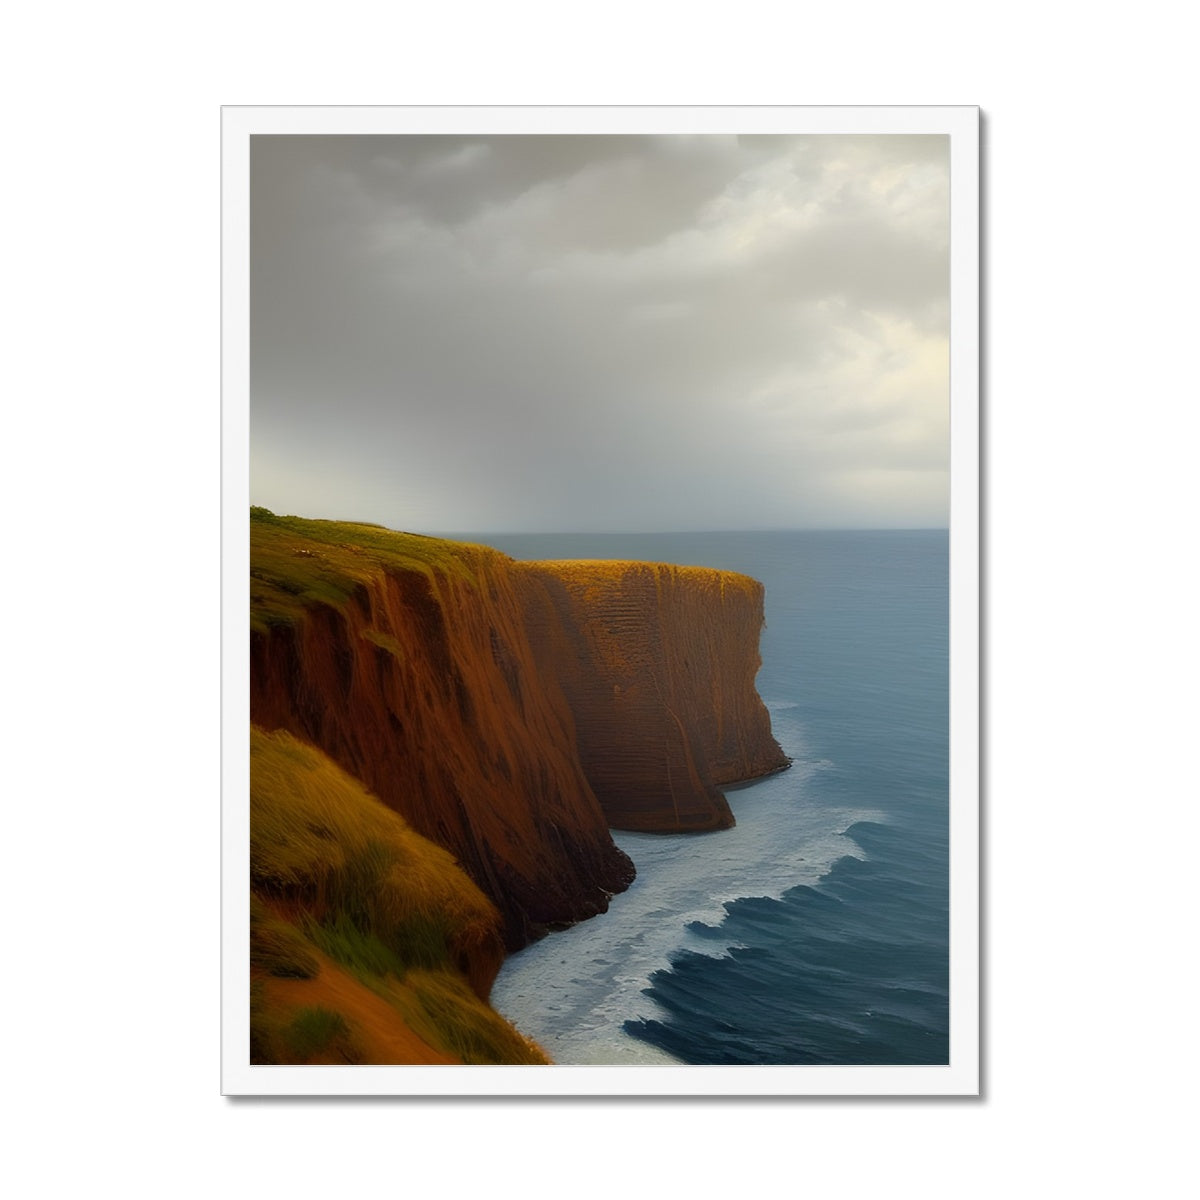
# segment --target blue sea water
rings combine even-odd
[[[948,1062],[948,534],[936,531],[477,536],[516,558],[632,558],[727,568],[750,574],[766,585],[766,618],[757,688],[769,708],[775,736],[795,762],[789,771],[727,792],[738,826],[718,833],[675,836],[614,833],[639,870],[630,891],[614,897],[608,913],[536,943],[506,960],[493,992],[493,1005],[562,1063],[681,1062],[695,1064],[935,1064]]]

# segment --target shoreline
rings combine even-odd
[[[816,883],[839,858],[862,853],[843,833],[854,821],[880,815],[861,810],[807,803],[805,784],[814,769],[801,765],[798,774],[781,769],[743,784],[735,826],[711,833],[720,843],[692,836],[613,830],[614,841],[634,861],[638,874],[629,890],[613,897],[609,910],[506,956],[491,990],[490,1003],[503,1018],[537,1042],[557,1065],[649,1062],[687,1064],[623,1028],[627,1021],[664,1019],[666,1014],[644,992],[656,972],[673,970],[673,961],[681,952],[721,958],[731,947],[720,935],[700,937],[693,927],[721,929],[729,902],[755,895],[776,898],[795,886]]]

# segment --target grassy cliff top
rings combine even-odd
[[[481,557],[499,555],[489,548],[386,529],[380,525],[279,516],[262,507],[250,508],[251,628],[265,631],[269,627],[294,623],[304,610],[317,604],[340,605],[381,570],[436,571],[474,581]]]
[[[513,561],[491,547],[391,530],[375,524],[279,516],[262,507],[250,507],[251,628],[264,632],[273,626],[294,624],[307,608],[320,604],[341,605],[381,570],[433,572],[475,583],[483,561]],[[577,586],[618,585],[632,572],[669,572],[677,577],[712,586],[752,589],[761,586],[747,576],[715,568],[617,560],[580,560],[521,562],[521,567],[548,571]]]
[[[534,569],[544,569],[568,581],[583,584],[593,582],[621,583],[631,575],[640,573],[665,574],[685,581],[715,583],[736,583],[758,586],[758,581],[747,575],[721,568],[693,565],[681,565],[647,561],[596,559],[556,559],[525,562],[519,564]]]

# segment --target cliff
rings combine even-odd
[[[251,719],[263,729],[285,729],[319,748],[424,836],[452,853],[503,914],[507,948],[518,948],[556,924],[570,923],[605,910],[610,895],[629,886],[633,865],[612,843],[605,819],[576,755],[574,715],[556,678],[540,674],[527,633],[527,609],[541,602],[500,553],[479,547],[330,522],[261,518],[252,523]]]
[[[754,687],[762,613],[762,585],[732,572],[628,563],[521,564],[485,547],[396,533],[374,526],[284,518],[256,509],[251,524],[251,719],[264,730],[285,730],[320,749],[425,838],[450,852],[500,912],[506,948],[515,949],[550,928],[596,914],[634,878],[632,864],[611,842],[608,826],[661,831],[716,829],[733,823],[719,784],[760,775],[787,765]]]
[[[535,637],[545,674],[560,678],[576,718],[580,760],[611,827],[654,832],[698,831],[729,827],[735,821],[718,785],[758,777],[786,767],[789,761],[771,734],[769,715],[754,687],[763,617],[763,585],[743,575],[706,568],[643,563],[577,561],[519,564],[518,569],[542,581],[560,619],[537,622]]]

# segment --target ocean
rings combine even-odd
[[[726,568],[751,575],[765,584],[766,622],[757,687],[771,714],[773,732],[794,765],[778,775],[726,791],[738,825],[729,831],[688,835],[613,834],[637,866],[638,877],[605,914],[543,939],[507,959],[493,989],[492,1005],[560,1063],[810,1064],[942,1064],[948,1062],[948,534],[933,530],[605,535],[474,535],[515,558],[627,558]]]

